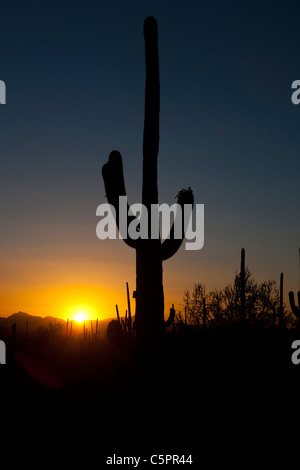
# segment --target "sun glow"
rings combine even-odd
[[[70,318],[70,320],[74,320],[79,323],[81,323],[88,320],[93,320],[97,317],[96,316],[94,309],[90,306],[81,304],[82,305],[76,305],[70,308],[69,311],[68,318]]]
[[[82,312],[77,313],[74,317],[74,320],[79,323],[84,321],[88,319],[86,314]]]

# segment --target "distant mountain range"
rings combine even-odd
[[[41,328],[48,328],[50,324],[54,324],[58,322],[62,324],[65,329],[67,326],[67,322],[64,320],[56,317],[50,316],[43,317],[31,315],[27,313],[19,311],[19,312],[13,314],[8,317],[0,317],[0,329],[10,329],[13,324],[17,324],[17,333],[26,333],[28,327],[28,333],[34,333]],[[99,321],[98,326],[100,331],[106,330],[107,324],[111,321],[111,317],[103,320]],[[83,323],[79,323],[73,320],[72,324],[72,328],[75,331],[83,331]],[[90,320],[87,320],[85,324],[88,329],[90,328]],[[93,327],[96,321],[93,319]]]
[[[30,315],[30,314],[21,311],[11,315],[8,317],[0,317],[0,327],[11,327],[12,324],[16,323],[18,330],[26,331],[27,325],[28,323],[28,329],[37,330],[38,328],[48,326],[49,322],[59,320],[51,316],[43,317]],[[60,320],[63,321],[65,320]]]

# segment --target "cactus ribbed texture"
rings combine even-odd
[[[163,242],[159,239],[141,239],[133,240],[129,238],[123,240],[136,250],[136,334],[137,346],[140,352],[155,355],[154,347],[158,348],[162,343],[164,335],[164,300],[162,266],[162,262],[175,254],[181,245],[184,236],[180,239],[174,239],[174,224],[171,230],[170,237]],[[144,22],[145,57],[146,67],[145,98],[145,111],[143,141],[143,167],[142,190],[142,203],[148,210],[149,217],[151,204],[158,204],[157,163],[159,144],[159,122],[160,100],[159,66],[158,49],[158,33],[156,20],[152,17],[147,17]],[[112,151],[107,162],[102,169],[102,173],[108,202],[113,205],[116,211],[116,220],[119,228],[119,196],[125,196],[126,194],[123,172],[122,157],[118,151]],[[178,193],[178,204],[182,206],[186,204],[194,204],[193,194],[190,188]],[[151,234],[151,222],[149,218],[148,228]],[[131,220],[128,216],[128,225]]]

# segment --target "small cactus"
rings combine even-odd
[[[126,282],[127,300],[128,305],[128,309],[125,314],[125,318],[121,318],[119,312],[118,305],[116,305],[117,321],[118,322],[121,329],[123,335],[130,339],[134,336],[135,330],[135,323],[132,319],[131,310],[130,300],[129,287],[128,282]]]
[[[289,299],[291,308],[293,313],[297,319],[300,319],[300,292],[299,290],[297,294],[298,300],[298,306],[296,306],[294,296],[294,292],[290,291],[289,294]]]
[[[174,321],[175,317],[175,310],[174,305],[173,303],[171,309],[170,307],[170,312],[169,317],[164,323],[165,328],[166,328],[171,325]]]
[[[241,290],[240,297],[240,323],[242,327],[245,326],[246,318],[246,311],[245,286],[246,282],[245,265],[245,250],[246,249],[242,248],[241,253],[241,260],[240,281],[240,286]]]
[[[279,313],[279,326],[282,327],[283,323],[283,288],[283,273],[281,273],[280,278],[280,296]]]
[[[205,332],[206,328],[206,324],[207,314],[206,303],[206,299],[204,296],[203,301],[203,329]]]

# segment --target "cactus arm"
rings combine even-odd
[[[294,296],[294,294],[291,290],[288,295],[289,295],[289,299],[291,308],[294,315],[298,318],[300,318],[300,290],[297,295],[298,297],[298,307],[296,306]]]
[[[164,240],[161,246],[161,255],[163,261],[167,260],[173,256],[179,249],[183,241],[184,237],[184,205],[189,204],[194,205],[194,199],[192,190],[189,187],[187,190],[183,189],[178,193],[177,198],[177,203],[181,206],[182,210],[182,238],[178,239],[174,239],[174,222],[171,228],[170,234],[170,238]]]
[[[151,204],[158,204],[157,168],[157,160],[159,148],[159,122],[160,100],[159,66],[158,43],[158,30],[156,20],[152,17],[147,17],[144,22],[145,59],[146,69],[145,92],[145,111],[143,141],[143,173],[142,196],[142,202],[148,209]]]
[[[102,170],[102,174],[104,182],[106,193],[107,198],[109,203],[116,207],[119,203],[119,196],[126,196],[125,184],[124,181],[122,159],[121,155],[118,151],[114,151],[110,153],[109,158],[107,163],[103,165]]]
[[[120,210],[119,205],[119,196],[126,196],[126,192],[124,180],[122,159],[121,155],[118,151],[114,151],[110,153],[109,158],[107,163],[103,165],[102,169],[102,173],[106,194],[109,204],[113,205],[115,209],[116,213],[116,222],[119,229],[119,215]],[[126,239],[124,238],[125,243],[132,248],[136,248],[136,240],[133,240],[127,237]],[[127,216],[127,226],[134,217]],[[128,204],[127,206],[127,215],[128,213]]]
[[[161,248],[161,252],[162,260],[165,261],[171,258],[179,249],[183,241],[184,237],[180,238],[182,239],[175,239],[173,238],[167,239],[162,243]],[[172,237],[172,235],[169,236]]]

